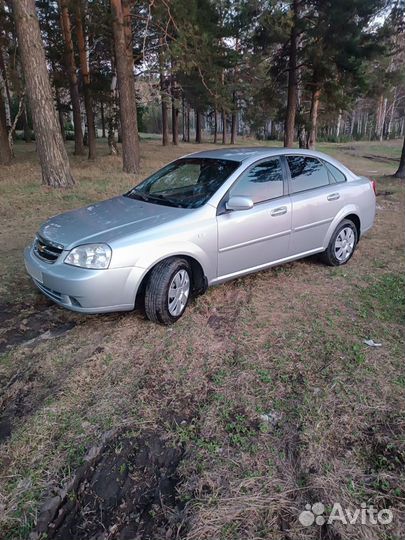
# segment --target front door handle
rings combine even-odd
[[[336,200],[340,198],[340,194],[338,193],[332,193],[327,196],[327,200],[330,201]]]
[[[283,215],[287,213],[287,207],[285,206],[281,206],[283,207],[279,207],[272,210],[270,214],[275,217],[275,216],[279,216]]]

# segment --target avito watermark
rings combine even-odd
[[[302,525],[308,527],[314,524],[321,526],[325,524],[332,524],[337,521],[346,525],[359,523],[363,525],[367,524],[376,525],[389,525],[393,520],[393,513],[391,509],[384,509],[378,510],[371,505],[369,506],[365,503],[361,503],[360,508],[343,508],[341,504],[337,502],[334,503],[329,515],[324,515],[325,511],[325,506],[322,502],[317,502],[312,505],[308,504],[305,506],[305,510],[300,513],[299,520]]]

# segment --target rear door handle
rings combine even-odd
[[[279,216],[283,215],[287,213],[287,208],[286,206],[282,206],[274,209],[270,212],[271,216]]]
[[[332,193],[327,196],[327,200],[330,201],[336,200],[340,198],[340,194],[338,193]]]

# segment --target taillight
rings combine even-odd
[[[370,180],[371,183],[375,194],[376,196],[376,181],[374,180]]]

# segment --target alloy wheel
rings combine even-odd
[[[335,243],[335,255],[337,259],[341,262],[345,262],[349,258],[352,253],[354,249],[355,243],[355,235],[353,230],[349,227],[344,227],[339,233],[336,238]]]
[[[190,278],[188,273],[186,269],[181,269],[174,275],[170,284],[168,294],[168,308],[169,312],[172,316],[177,317],[183,312],[186,306],[190,291]]]

